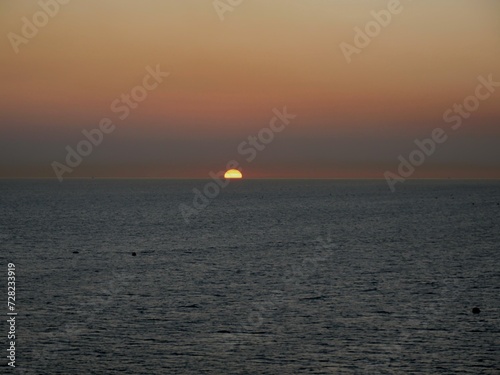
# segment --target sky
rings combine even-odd
[[[397,172],[401,156],[407,159],[416,148],[415,140],[429,138],[435,128],[445,129],[448,138],[416,168],[411,178],[500,178],[500,87],[492,89],[488,98],[479,100],[478,109],[461,118],[461,126],[456,130],[443,117],[447,111],[476,93],[480,76],[500,83],[500,2],[496,0],[402,0],[398,13],[390,13],[390,20],[373,31],[367,46],[355,43],[356,30],[363,30],[375,20],[373,12],[384,15],[395,0],[245,0],[233,7],[229,0],[74,0],[53,7],[56,0],[30,1],[4,0],[0,2],[0,178],[55,178],[54,161],[66,168],[63,177],[158,178],[207,178],[209,173],[224,170],[228,162],[235,159],[247,178],[384,178],[385,171]],[[147,97],[122,120],[111,104],[141,85],[150,68],[170,73],[147,92]],[[99,128],[102,119],[110,119],[115,127],[73,168],[66,161],[69,146],[74,150],[85,137],[81,131]],[[238,148],[251,137],[269,133],[270,121],[283,109],[293,116],[269,142],[258,149],[251,161]],[[35,36],[26,34],[25,20],[38,23]],[[53,4],[45,25],[41,4]],[[348,44],[357,51],[347,58],[343,48]]]

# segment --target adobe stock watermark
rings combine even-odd
[[[266,301],[253,303],[251,311],[247,315],[246,320],[240,323],[233,332],[225,332],[223,344],[226,350],[233,350],[235,346],[242,344],[249,338],[248,334],[262,327],[266,319],[271,317],[272,314],[280,314],[280,310],[282,311],[286,310],[288,303],[287,299],[292,297],[291,291],[300,285],[304,289],[304,283],[319,271],[319,265],[324,263],[336,255],[332,250],[339,250],[339,245],[332,241],[330,229],[325,237],[321,236],[317,237],[315,241],[315,254],[304,258],[301,263],[289,264],[283,273],[282,280],[282,287],[278,290],[274,290],[272,295],[268,296]],[[275,333],[281,335],[286,333],[286,327],[278,327]],[[287,314],[281,313],[282,317]]]
[[[212,4],[213,4],[215,10],[221,22],[225,21],[225,14],[228,12],[232,12],[236,9],[235,8],[242,4],[244,0],[214,0]]]
[[[446,129],[438,127],[432,130],[430,137],[422,140],[416,139],[414,142],[417,147],[409,153],[408,158],[398,155],[399,165],[396,172],[387,171],[383,174],[392,193],[395,192],[397,183],[402,183],[413,175],[417,167],[423,165],[427,158],[433,155],[437,149],[437,145],[442,144],[449,139]],[[479,109],[480,103],[485,101],[492,97],[498,87],[500,87],[500,82],[495,82],[492,73],[486,78],[480,75],[477,79],[479,83],[476,87],[474,94],[465,98],[461,104],[455,104],[444,112],[443,117],[444,122],[451,125],[451,130],[455,131],[461,128],[465,120],[471,117],[473,113]]]
[[[115,123],[109,117],[105,117],[100,120],[98,127],[88,130],[84,129],[82,133],[84,137],[73,149],[69,144],[66,148],[67,154],[65,160],[65,164],[57,161],[52,162],[51,166],[58,180],[62,182],[64,173],[70,173],[82,163],[83,158],[87,157],[93,152],[94,148],[100,145],[103,142],[105,134],[110,135],[116,128]],[[122,121],[126,119],[130,114],[132,110],[137,108],[141,102],[146,100],[150,92],[156,89],[170,73],[162,72],[158,63],[155,68],[148,66],[145,68],[147,73],[142,80],[142,84],[134,87],[127,93],[123,94],[112,102],[110,106],[111,112],[118,115],[118,119]]]
[[[62,5],[68,4],[71,0],[42,0],[38,2],[40,8],[30,19],[26,17],[21,18],[22,25],[21,26],[20,35],[13,32],[8,32],[7,37],[16,55],[20,52],[20,46],[28,44],[30,40],[37,36],[41,28],[45,27],[49,23],[50,19],[56,17],[59,13]]]
[[[256,159],[258,153],[264,150],[275,138],[276,133],[281,132],[298,116],[287,112],[286,105],[281,111],[276,108],[272,110],[275,116],[269,121],[269,126],[261,129],[256,136],[250,136],[244,141],[239,144],[237,148],[238,154],[245,157],[245,162],[250,163]],[[241,163],[236,160],[231,160],[226,165],[226,169],[217,173],[209,172],[209,176],[212,181],[207,182],[201,191],[199,188],[193,188],[194,197],[191,205],[187,205],[183,203],[179,204],[179,209],[184,220],[188,225],[190,222],[190,218],[197,215],[200,211],[204,209],[220,194],[221,190],[229,185],[230,181],[229,179],[224,180],[223,176],[226,170],[239,168]]]
[[[467,279],[463,277],[462,273],[452,266],[457,264],[457,259],[467,259],[468,275],[482,275],[480,261],[473,256],[474,249],[466,247],[452,252],[445,251],[432,262],[444,266],[430,269],[427,264],[429,259],[425,257],[415,257],[415,250],[404,250],[407,254],[402,257],[406,259],[412,259],[412,270],[419,270],[418,280],[424,280],[432,287],[432,292],[420,296],[417,303],[408,305],[413,311],[404,314],[405,318],[398,323],[398,327],[394,332],[400,335],[387,345],[387,351],[392,353],[390,365],[401,365],[405,360],[404,355],[406,351],[410,350],[415,343],[425,337],[429,338],[434,332],[439,332],[442,326],[442,319],[454,314],[462,314],[475,304],[471,302],[471,294],[477,295],[469,288]],[[414,284],[416,282],[411,272],[390,270],[392,272],[376,275],[382,280],[377,287],[380,291],[382,296],[392,299],[391,294],[395,292],[399,293],[408,288],[408,283]],[[450,339],[459,327],[450,327],[446,336]],[[405,373],[413,373],[409,368]],[[393,373],[399,374],[403,371],[397,371]]]
[[[37,346],[37,349],[32,352],[31,359],[35,364],[36,368],[27,368],[19,369],[21,374],[30,375],[34,375],[42,373],[51,373],[50,371],[59,366],[66,351],[71,350],[72,345],[80,338],[84,335],[95,333],[94,324],[98,322],[109,310],[119,297],[128,288],[126,287],[130,284],[128,274],[111,269],[107,280],[102,280],[99,287],[91,295],[87,295],[84,300],[71,305],[71,310],[75,312],[77,321],[61,324],[60,328],[56,331],[43,333],[41,337],[47,344]]]
[[[390,25],[393,19],[393,16],[399,15],[404,9],[404,7],[400,0],[388,0],[387,9],[383,9],[378,12],[374,10],[370,12],[372,20],[368,21],[363,28],[357,27],[354,28],[355,35],[352,44],[343,41],[339,46],[348,64],[352,63],[352,54],[359,54],[370,45],[373,39],[380,35],[383,29]]]

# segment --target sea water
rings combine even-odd
[[[16,264],[16,372],[29,374],[500,374],[500,182],[489,181],[406,181],[392,194],[384,181],[246,180],[234,181],[186,222],[178,206],[192,204],[194,187],[201,190],[208,181],[196,180],[92,180],[36,180],[0,181],[0,257],[4,275],[4,320],[7,312],[7,263]],[[4,347],[8,350],[7,325],[4,321]],[[480,307],[481,314],[472,314],[472,307]],[[3,354],[2,367],[9,360]]]

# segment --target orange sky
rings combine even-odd
[[[230,159],[245,160],[237,151],[238,145],[270,123],[273,108],[286,108],[297,117],[251,162],[240,163],[249,177],[383,178],[384,170],[397,168],[399,154],[406,155],[414,149],[413,139],[428,137],[435,127],[446,127],[442,113],[474,92],[478,76],[492,74],[500,83],[500,3],[496,0],[441,0],[401,1],[403,9],[349,65],[338,46],[343,42],[353,43],[355,27],[363,28],[372,18],[370,12],[386,9],[389,1],[369,0],[246,0],[220,20],[211,0],[74,0],[63,6],[16,55],[7,35],[12,32],[21,35],[22,17],[30,19],[41,9],[37,1],[4,0],[0,4],[1,63],[0,110],[0,177],[55,177],[50,163],[65,160],[67,145],[74,146],[82,139],[81,130],[96,128],[103,117],[113,118],[117,128],[67,177],[206,177],[210,171],[221,170]],[[500,177],[499,89],[435,152],[416,173],[416,177]],[[111,102],[142,82],[147,67],[158,65],[171,74],[122,122],[110,109]]]

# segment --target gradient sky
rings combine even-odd
[[[353,43],[355,26],[363,28],[372,18],[370,12],[387,8],[387,0],[246,0],[220,20],[210,0],[72,0],[16,54],[6,36],[10,31],[21,35],[22,17],[31,18],[40,8],[37,1],[4,0],[0,2],[0,76],[0,177],[55,177],[50,163],[65,160],[67,144],[73,147],[83,138],[81,130],[96,128],[103,117],[113,118],[116,128],[68,177],[181,177],[206,178],[209,172],[224,169],[228,160],[240,160],[246,177],[311,178],[383,178],[384,171],[397,169],[399,155],[407,156],[414,148],[414,138],[427,138],[435,127],[450,128],[443,120],[445,110],[475,92],[478,76],[492,74],[500,83],[500,4],[499,0],[401,0],[404,10],[348,65],[339,46],[342,42]],[[500,88],[443,144],[417,171],[413,177],[500,178]],[[111,102],[141,82],[147,66],[159,65],[172,74],[122,122],[110,110]],[[263,150],[251,164],[236,152],[239,144],[269,124],[273,108],[284,108],[298,117]]]

